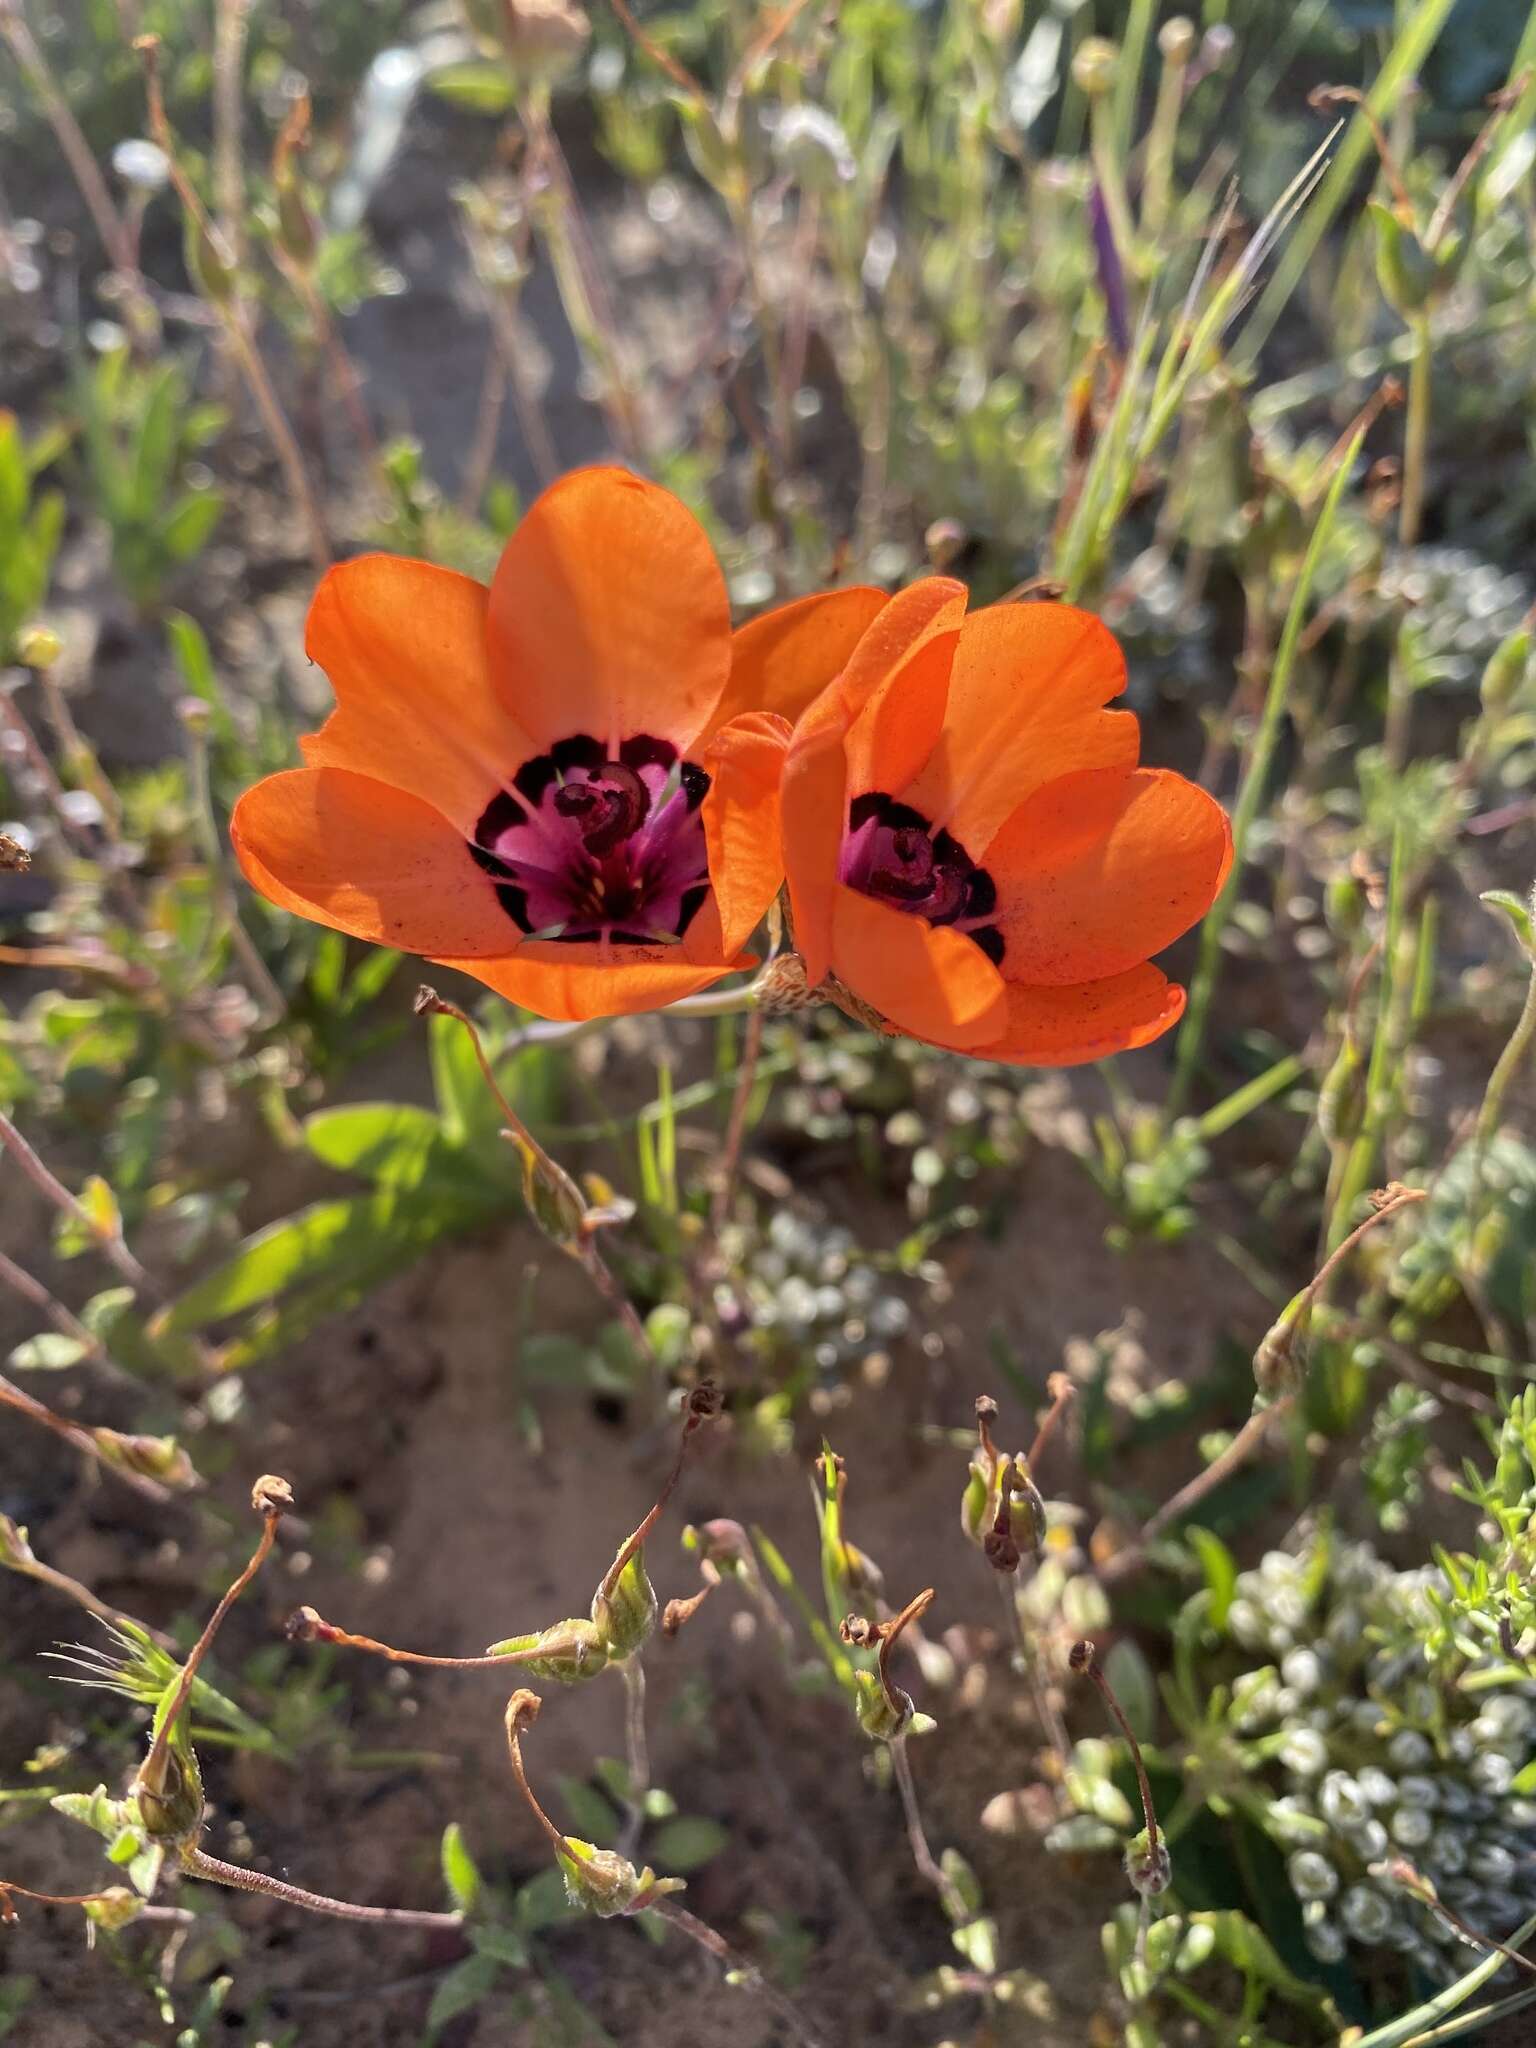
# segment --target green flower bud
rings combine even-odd
[[[872,1740],[890,1742],[905,1731],[915,1715],[915,1706],[910,1696],[900,1689],[895,1690],[896,1705],[888,1697],[877,1673],[863,1669],[854,1673],[856,1718],[861,1729]]]
[[[564,1836],[557,1855],[571,1906],[607,1918],[645,1909],[659,1898],[685,1888],[682,1879],[659,1879],[649,1866],[638,1870],[627,1858],[574,1837]]]
[[[320,237],[317,224],[297,180],[288,179],[279,184],[277,195],[277,240],[286,255],[303,271],[312,268],[318,252]]]
[[[27,1539],[26,1530],[9,1517],[0,1513],[0,1567],[25,1571],[36,1561]]]
[[[1071,67],[1073,82],[1090,99],[1106,96],[1114,87],[1121,53],[1113,42],[1101,36],[1092,36],[1084,39],[1074,54]]]
[[[134,1921],[148,1902],[126,1887],[115,1886],[107,1889],[86,1903],[83,1910],[90,1921],[113,1933]]]
[[[1330,1146],[1352,1139],[1358,1128],[1364,1104],[1365,1071],[1363,1062],[1350,1040],[1345,1039],[1319,1090],[1317,1113],[1319,1129]]]
[[[1433,248],[1426,246],[1413,226],[1380,201],[1367,202],[1376,228],[1377,277],[1384,296],[1399,316],[1408,320],[1443,299],[1454,284],[1466,257],[1467,237],[1457,229],[1439,236]]]
[[[57,632],[46,626],[35,624],[24,628],[17,636],[15,644],[16,659],[24,666],[35,671],[46,670],[54,665],[64,651],[64,642]]]
[[[636,1549],[611,1587],[600,1586],[592,1601],[592,1623],[609,1659],[618,1662],[638,1652],[653,1633],[658,1617],[658,1599],[645,1569],[643,1546]]]
[[[1270,1400],[1284,1393],[1297,1391],[1306,1378],[1308,1351],[1300,1318],[1308,1294],[1304,1290],[1294,1296],[1264,1336],[1253,1357],[1253,1372],[1256,1390],[1263,1399]]]
[[[211,231],[189,214],[184,237],[184,253],[189,275],[198,293],[216,306],[229,307],[236,297],[237,273],[234,263],[221,243]]]
[[[194,1842],[202,1825],[205,1801],[199,1766],[191,1748],[179,1731],[157,1754],[154,1750],[136,1779],[132,1791],[146,1839],[153,1845],[179,1847]]]
[[[995,1512],[996,1494],[992,1473],[979,1458],[973,1458],[969,1467],[969,1476],[962,1499],[961,1516],[962,1531],[969,1541],[981,1548],[990,1527]]]
[[[572,1617],[537,1633],[507,1639],[489,1646],[487,1656],[520,1655],[530,1676],[564,1684],[580,1683],[598,1675],[609,1662],[608,1644],[593,1621]]]
[[[1150,1841],[1147,1830],[1143,1829],[1127,1849],[1125,1857],[1126,1875],[1133,1888],[1143,1897],[1154,1897],[1167,1890],[1172,1878],[1171,1858],[1163,1840],[1159,1837],[1155,1844]]]
[[[90,1431],[104,1462],[124,1471],[149,1478],[180,1492],[196,1487],[202,1483],[187,1453],[178,1444],[175,1438],[121,1433],[105,1427],[97,1427]]]

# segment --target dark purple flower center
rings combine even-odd
[[[954,926],[976,942],[995,964],[1001,964],[1005,948],[1003,933],[991,919],[997,907],[997,890],[989,873],[977,865],[947,830],[934,830],[923,814],[883,793],[872,792],[854,799],[841,855],[840,878],[844,883],[890,906],[922,916],[930,923]]]
[[[700,810],[710,778],[667,742],[642,734],[623,741],[616,760],[592,736],[575,734],[517,771],[512,788],[495,794],[476,825],[470,852],[496,883],[498,900],[519,929],[528,936],[569,942],[598,939],[627,944],[665,944],[680,941],[710,889],[707,849]]]

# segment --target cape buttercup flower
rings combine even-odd
[[[855,590],[787,606],[732,636],[726,585],[701,526],[673,495],[618,468],[592,468],[565,476],[535,502],[509,541],[490,586],[416,560],[374,555],[344,563],[324,577],[309,613],[306,649],[331,680],[338,706],[319,732],[300,741],[306,766],[266,778],[238,801],[230,832],[245,877],[273,904],[326,926],[458,968],[546,1018],[579,1019],[659,1007],[756,962],[742,950],[783,880],[777,807],[787,719],[833,675],[882,596]]]
[[[1139,727],[1131,714],[1104,708],[1125,686],[1125,662],[1113,637],[1096,617],[1053,603],[1000,604],[967,616],[964,586],[938,576],[904,589],[877,612],[834,681],[799,717],[785,765],[781,811],[794,932],[807,980],[898,1032],[983,1059],[1040,1066],[1075,1064],[1146,1043],[1168,1029],[1183,1011],[1185,996],[1149,960],[1209,910],[1231,865],[1227,815],[1211,797],[1175,772],[1138,768]]]

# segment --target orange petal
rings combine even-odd
[[[1006,1025],[1008,996],[1001,976],[981,948],[961,933],[888,906],[844,885],[837,885],[833,913],[833,970],[847,987],[895,1027],[910,1036],[968,1051],[997,1037]]]
[[[997,605],[969,615],[961,630],[949,688],[942,741],[903,796],[936,826],[945,826],[974,859],[985,864],[989,843],[1020,804],[1041,784],[1088,767],[1130,769],[1137,762],[1138,734],[1134,716],[1100,709],[1125,686],[1125,665],[1119,647],[1103,623],[1089,613],[1051,602]]]
[[[1007,984],[1007,1023],[1002,1036],[992,1043],[961,1048],[986,1061],[1040,1067],[1063,1067],[1093,1061],[1149,1043],[1167,1031],[1184,1012],[1185,990],[1145,963],[1111,978],[1052,988]]]
[[[740,717],[716,733],[701,762],[712,779],[701,811],[723,947],[729,953],[743,945],[767,911],[783,880],[783,865],[780,830],[780,782],[790,727],[781,717],[759,714]]]
[[[254,888],[279,908],[362,939],[416,953],[505,954],[513,950],[521,934],[499,904],[492,883],[473,860],[463,837],[431,805],[366,776],[338,768],[290,770],[266,778],[240,797],[231,820],[231,839],[240,867]]]
[[[602,741],[613,758],[623,738],[645,733],[687,749],[711,719],[729,676],[731,656],[729,604],[725,583],[704,530],[672,494],[620,468],[594,467],[572,472],[547,489],[530,508],[508,543],[492,581],[488,618],[491,659],[501,686],[541,753],[560,738],[583,732]]]
[[[866,629],[889,600],[886,591],[856,586],[821,593],[784,604],[749,621],[733,633],[731,677],[711,723],[710,731],[747,711],[775,712],[793,723],[825,687],[839,675]]]
[[[747,955],[710,965],[695,965],[679,959],[675,947],[663,958],[653,956],[645,949],[624,947],[622,960],[611,954],[608,962],[597,960],[598,944],[561,946],[547,941],[524,946],[513,958],[441,958],[434,963],[462,971],[519,1005],[554,1021],[580,1021],[657,1009],[706,988],[729,973],[754,967],[757,958]]]
[[[1231,864],[1231,830],[1224,810],[1203,789],[1171,771],[1139,770],[1128,776],[1097,770],[1065,776],[1039,790],[1018,809],[994,840],[985,861],[999,892],[996,921],[1005,938],[1004,970],[1010,981],[1057,986],[1115,976],[1165,948],[1209,910]]]
[[[338,565],[324,576],[311,606],[306,629],[306,652],[326,671],[339,705],[320,732],[300,742],[308,766],[352,769],[431,803],[467,836],[492,797],[536,749],[499,699],[491,680],[486,645],[486,588],[467,577],[415,560],[372,554]]]
[[[950,578],[926,578],[899,593],[883,607],[856,646],[837,682],[812,703],[795,728],[784,769],[782,811],[785,864],[792,904],[796,941],[812,987],[825,977],[830,960],[832,912],[849,799],[852,790],[847,743],[855,721],[882,688],[893,692],[910,667],[933,642],[951,640],[964,613],[965,588]],[[860,754],[865,769],[873,753],[872,744]]]

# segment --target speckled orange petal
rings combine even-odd
[[[547,941],[525,946],[509,959],[441,958],[435,964],[461,970],[517,1004],[553,1021],[578,1021],[655,1010],[708,987],[729,973],[754,967],[757,959],[750,955],[712,965],[689,964],[672,948],[663,959],[642,948],[613,949],[606,961],[598,959],[598,943],[562,946]]]
[[[348,770],[322,768],[287,771],[266,778],[240,797],[231,820],[231,840],[242,871],[255,889],[278,907],[361,939],[422,954],[446,951],[464,955],[508,954],[520,936],[459,833],[431,806],[398,789]]]
[[[542,754],[557,739],[584,732],[600,740],[614,759],[624,738],[646,733],[686,750],[710,722],[725,687],[731,664],[730,606],[724,580],[702,526],[674,495],[620,468],[596,467],[573,472],[552,485],[533,504],[509,540],[492,580],[488,615],[489,648],[499,687]]]
[[[1185,991],[1148,963],[1111,978],[1053,988],[1008,983],[1006,1029],[995,1042],[961,1048],[984,1060],[1025,1066],[1062,1067],[1091,1062],[1150,1043],[1176,1024],[1185,1007]]]
[[[709,731],[744,713],[754,711],[777,713],[793,723],[841,672],[866,629],[889,600],[888,593],[872,587],[854,586],[805,597],[775,608],[749,621],[733,634],[731,675]]]
[[[983,863],[991,841],[1020,803],[1043,783],[1089,767],[1129,770],[1137,762],[1138,732],[1133,715],[1100,708],[1125,687],[1125,664],[1118,645],[1103,623],[1085,611],[1052,603],[996,605],[969,615],[961,629],[950,684],[942,739],[904,797],[936,826],[946,827],[974,859]]]
[[[714,897],[718,909],[722,945],[728,953],[744,944],[768,910],[783,880],[783,863],[780,830],[780,784],[790,728],[784,718],[754,713],[737,719],[716,733],[701,761],[712,782],[701,809]]]
[[[785,764],[782,797],[783,839],[796,942],[812,987],[823,980],[830,962],[832,913],[849,799],[848,736],[856,720],[883,685],[893,690],[910,665],[933,641],[952,637],[964,612],[965,587],[952,579],[928,577],[900,592],[883,607],[856,646],[837,682],[813,702],[796,725]]]
[[[1056,986],[1117,975],[1162,950],[1210,910],[1231,861],[1231,832],[1225,812],[1203,789],[1170,771],[1143,769],[1126,776],[1099,770],[1064,776],[1037,791],[1014,814],[989,848],[985,863],[999,892],[996,921],[1005,939],[1004,972],[1009,980]]]
[[[536,749],[496,694],[486,652],[486,589],[472,579],[419,561],[372,554],[335,566],[324,578],[309,609],[305,649],[331,681],[339,706],[320,731],[300,742],[307,765],[361,772],[432,804],[467,836],[493,795]]]
[[[981,948],[961,933],[888,906],[842,884],[836,886],[832,922],[833,972],[849,989],[902,1033],[966,1051],[999,1037],[1007,1018],[1007,994],[1001,976]]]

